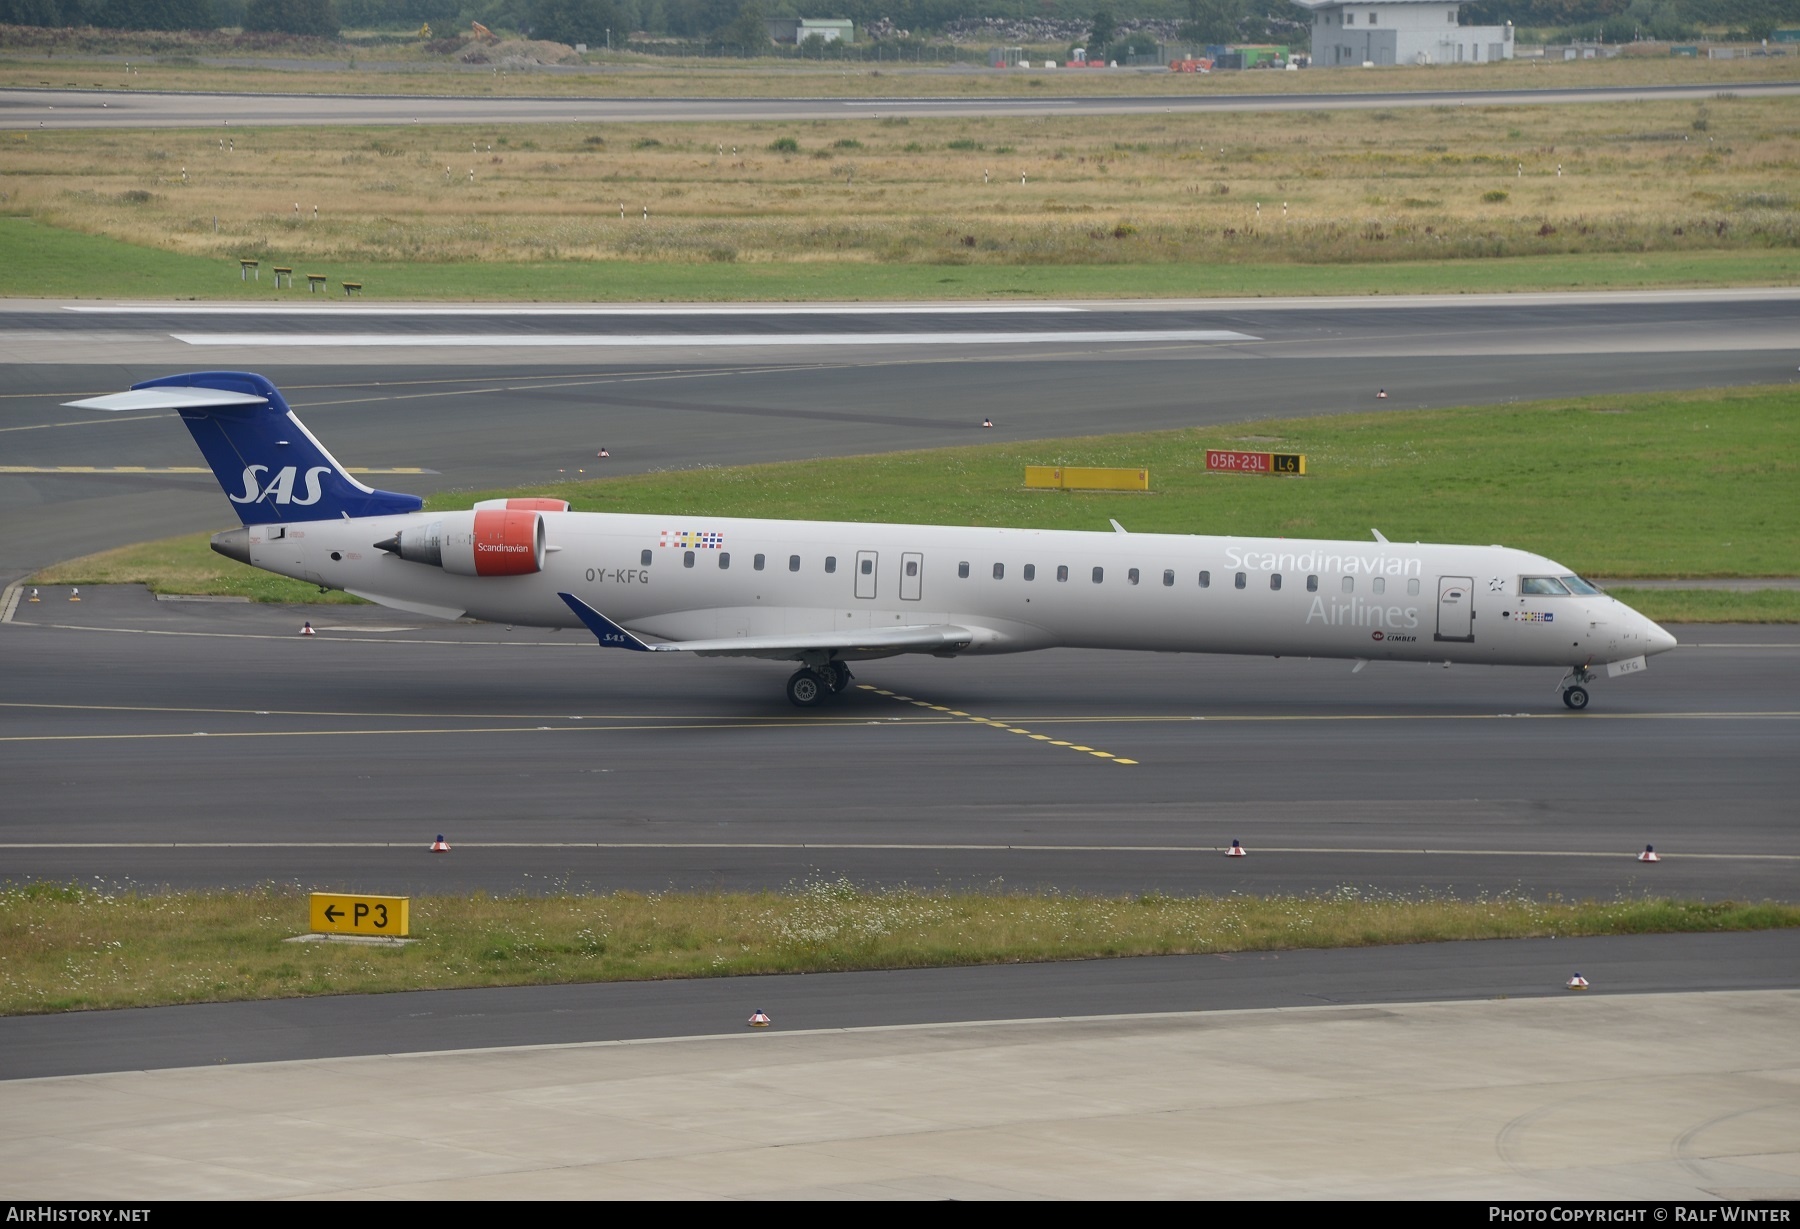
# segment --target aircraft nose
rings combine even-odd
[[[1674,636],[1652,620],[1645,619],[1648,645],[1646,655],[1661,653],[1676,647],[1678,642]]]

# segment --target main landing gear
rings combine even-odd
[[[1562,699],[1565,706],[1574,711],[1584,711],[1589,703],[1589,693],[1584,685],[1596,676],[1584,665],[1573,669],[1563,680]]]
[[[790,676],[786,684],[788,699],[798,707],[812,707],[821,704],[827,696],[839,694],[847,689],[853,677],[847,666],[841,661],[829,661],[817,667],[803,667]]]

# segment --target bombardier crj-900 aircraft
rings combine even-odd
[[[560,499],[520,498],[484,501],[467,511],[426,513],[416,496],[373,490],[352,478],[298,420],[270,381],[250,373],[203,372],[148,381],[127,392],[67,404],[96,410],[177,410],[244,523],[211,539],[214,550],[239,561],[420,615],[549,627],[587,626],[604,646],[644,652],[756,657],[800,663],[786,685],[794,705],[813,706],[850,685],[849,663],[915,652],[947,657],[1066,647],[1346,659],[1561,667],[1564,704],[1583,710],[1596,671],[1628,675],[1677,642],[1662,628],[1547,558],[1506,547],[1331,541],[1126,533],[1053,531],[571,512]]]

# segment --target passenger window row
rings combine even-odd
[[[1573,585],[1566,587],[1549,578],[1528,578],[1521,585],[1522,591],[1531,594],[1568,593]],[[1385,595],[1387,582],[1385,577],[1372,577],[1369,588],[1373,595]],[[1340,580],[1340,591],[1349,595],[1356,591],[1356,577],[1345,575]],[[1422,588],[1419,578],[1407,578],[1406,595],[1418,596]],[[1171,568],[1162,571],[1162,586],[1173,588],[1176,584],[1176,572]],[[1037,565],[1027,564],[1022,567],[1022,578],[1028,582],[1036,581]],[[1067,582],[1071,576],[1068,565],[1057,565],[1054,578],[1059,582]],[[1211,572],[1202,569],[1197,576],[1199,589],[1211,588]],[[1282,590],[1283,574],[1269,573],[1269,587],[1273,592]],[[1234,587],[1240,590],[1248,588],[1248,574],[1240,571],[1234,574]],[[1321,578],[1310,573],[1306,578],[1306,592],[1318,592]],[[1133,567],[1126,570],[1127,583],[1135,586],[1141,582],[1140,569]],[[728,570],[731,564],[731,553],[722,551],[717,556],[719,570]],[[823,566],[826,574],[836,574],[837,556],[825,556]],[[958,578],[969,579],[972,566],[967,560],[958,563]],[[696,551],[683,551],[683,567],[692,569],[696,562]],[[797,574],[801,568],[801,555],[789,555],[788,570]],[[874,560],[860,560],[860,572],[866,576],[874,575]],[[766,556],[759,552],[753,556],[753,570],[765,571]],[[1005,579],[1005,564],[996,562],[991,566],[994,580]],[[1104,584],[1104,568],[1095,566],[1091,573],[1092,584]],[[651,566],[653,551],[646,549],[641,552],[641,566]],[[919,564],[910,560],[906,565],[908,576],[917,576]],[[1586,583],[1572,577],[1566,579],[1591,589]]]
[[[1374,576],[1371,580],[1371,593],[1379,595],[1386,593],[1386,578]],[[1310,574],[1306,578],[1306,592],[1316,593],[1321,589],[1320,575]],[[1343,576],[1340,581],[1342,593],[1354,593],[1356,586],[1355,576]],[[1279,592],[1283,586],[1283,573],[1269,573],[1269,589]],[[1176,571],[1166,568],[1162,573],[1162,586],[1173,588],[1176,584]],[[1140,569],[1134,567],[1126,570],[1126,582],[1137,586],[1142,580]],[[1240,571],[1234,574],[1234,587],[1241,590],[1248,588],[1248,573]],[[1420,592],[1420,580],[1410,577],[1406,583],[1406,594],[1416,597]],[[1057,582],[1068,582],[1071,571],[1067,565],[1059,565],[1054,573]],[[1027,564],[1022,567],[1023,579],[1028,582],[1036,580],[1037,565]],[[1211,579],[1210,569],[1198,572],[1198,588],[1210,588]],[[967,560],[958,564],[958,578],[967,579],[971,576],[971,565]],[[998,581],[1005,578],[1005,564],[996,562],[992,567],[992,577]],[[1104,567],[1093,567],[1091,583],[1104,584]]]

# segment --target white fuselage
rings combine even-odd
[[[378,549],[374,544],[435,514],[318,521],[248,528],[253,564],[417,613],[547,627],[580,626],[558,593],[567,591],[636,633],[677,641],[812,634],[939,624],[960,625],[976,633],[965,652],[990,653],[1061,647],[1579,667],[1629,659],[1673,647],[1673,638],[1645,617],[1604,594],[1525,596],[1524,578],[1568,576],[1571,570],[1541,556],[1503,547],[976,528],[917,525],[547,512],[543,571],[517,576],[461,576]]]

